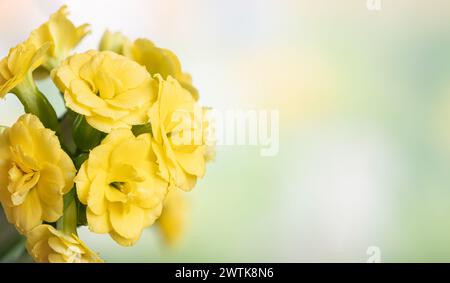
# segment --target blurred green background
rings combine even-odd
[[[202,103],[217,109],[274,109],[280,112],[280,151],[275,157],[261,157],[256,146],[218,146],[216,160],[208,166],[206,176],[188,196],[190,203],[189,221],[182,241],[175,247],[165,247],[156,229],[147,230],[138,244],[131,248],[118,247],[108,236],[99,236],[81,228],[80,237],[109,262],[138,261],[155,262],[204,261],[219,262],[238,261],[365,262],[368,258],[367,247],[379,246],[382,262],[450,261],[450,2],[445,0],[381,0],[381,10],[368,10],[365,0],[328,1],[281,0],[189,0],[68,1],[56,0],[0,0],[0,56],[6,55],[9,48],[20,42],[63,3],[68,4],[74,23],[89,22],[92,26],[92,34],[82,42],[77,51],[96,48],[104,30],[120,31],[132,38],[145,37],[175,52],[199,89]],[[11,125],[23,111],[15,97],[9,94],[0,104],[0,125]],[[40,86],[60,110],[63,102],[49,81]]]

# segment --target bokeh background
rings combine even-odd
[[[79,1],[45,0],[0,0],[0,56],[6,55],[9,48],[20,42],[62,4],[68,3],[72,20],[78,24],[89,22],[93,33],[83,41],[77,51],[96,48],[104,30],[120,31],[132,38],[147,37],[160,46],[173,50],[180,58],[184,68],[191,73],[200,92],[202,103],[220,109],[278,110],[280,114],[280,151],[275,157],[261,157],[256,146],[218,146],[216,161],[208,166],[206,176],[189,195],[190,214],[184,237],[175,247],[166,247],[156,229],[147,230],[138,244],[131,248],[121,248],[106,236],[95,235],[82,228],[79,235],[108,262],[138,261],[155,262],[206,261],[210,262],[247,261],[314,262],[365,262],[369,256],[365,253],[370,246],[379,247],[384,262],[450,261],[450,2],[445,0],[381,0],[381,10],[367,10],[366,0],[327,1],[281,0],[188,0],[132,0],[122,1],[100,0]],[[0,104],[0,125],[11,125],[23,111],[15,96],[9,95]],[[41,86],[59,112],[63,103],[50,82],[43,81]]]

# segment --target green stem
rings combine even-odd
[[[26,241],[24,237],[20,237],[16,243],[12,244],[10,248],[6,253],[2,255],[0,259],[0,263],[13,262],[15,262],[18,258],[22,256],[26,250],[25,245]]]
[[[70,111],[66,111],[66,112],[59,120],[59,122],[61,130],[61,136],[60,140],[63,140],[63,143],[61,143],[61,146],[66,153],[68,153],[72,158],[75,153],[77,149],[75,144],[73,140],[73,119],[74,121],[76,115],[74,112]]]
[[[78,212],[76,200],[76,190],[74,187],[71,191],[64,196],[64,214],[57,223],[57,229],[62,231],[66,234],[69,235],[73,234],[77,235],[77,227],[78,219],[77,214]]]
[[[16,95],[24,107],[25,112],[33,114],[37,116],[41,121],[45,127],[50,129],[54,131],[58,134],[60,133],[60,129],[56,113],[54,109],[49,102],[45,96],[39,90],[35,84],[30,72],[25,79],[19,85],[14,88],[12,92]]]
[[[73,139],[78,149],[85,151],[89,151],[95,147],[102,141],[103,133],[97,130],[88,124],[85,117],[82,115],[78,114],[75,118],[73,122]]]
[[[17,247],[15,246],[22,245],[23,245],[23,237],[19,235],[16,236],[11,239],[8,239],[4,242],[2,243],[2,247],[0,247],[0,260],[2,260],[8,257],[8,254],[11,254],[11,251]]]

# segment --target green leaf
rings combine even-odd
[[[57,229],[62,231],[68,235],[77,234],[77,229],[78,217],[77,215],[78,211],[76,199],[77,199],[76,190],[75,185],[70,192],[64,195],[64,210],[63,215],[57,222]]]
[[[77,147],[82,150],[85,151],[92,149],[100,143],[102,139],[104,134],[91,126],[87,122],[85,116],[78,114],[75,119],[73,125],[73,139]]]
[[[74,163],[75,166],[77,170],[79,170],[82,164],[88,159],[89,155],[88,153],[83,153],[79,155],[73,159]]]
[[[144,133],[148,133],[152,134],[152,131],[151,124],[149,123],[141,125],[136,125],[132,127],[132,131],[135,136],[139,136],[139,135]]]
[[[14,260],[12,256],[17,246],[23,246],[23,236],[20,235],[12,224],[8,223],[2,209],[0,207],[0,262],[8,262]]]
[[[83,226],[87,225],[86,209],[86,205],[82,204],[77,198],[78,216],[78,221],[77,225],[79,226]]]
[[[18,98],[24,107],[25,112],[33,114],[38,117],[44,126],[56,132],[59,137],[60,129],[56,113],[54,109],[43,93],[39,91],[37,87],[34,82],[31,71],[22,82],[11,91],[18,97]]]

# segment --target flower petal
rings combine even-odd
[[[116,203],[112,203],[109,207],[110,216],[110,220],[113,228],[119,235],[128,239],[135,238],[139,236],[142,230],[143,226],[144,215],[142,209],[138,207],[133,205],[127,206],[120,204]]]

